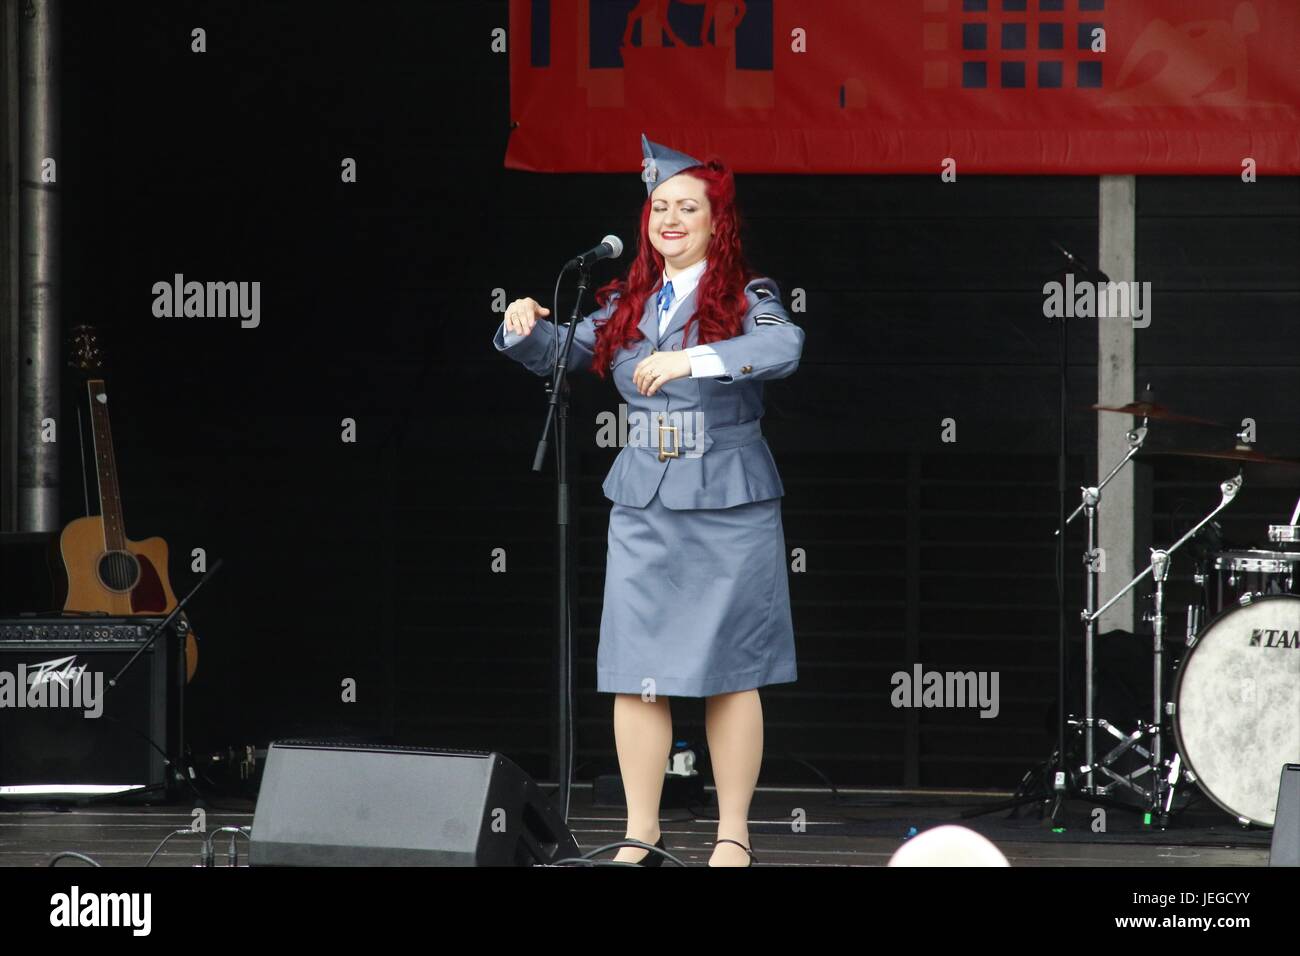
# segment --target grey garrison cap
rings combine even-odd
[[[664,181],[688,168],[704,164],[697,159],[659,144],[649,141],[643,132],[641,139],[644,158],[650,162],[643,163],[643,177],[645,181],[648,195]]]

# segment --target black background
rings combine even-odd
[[[544,409],[541,381],[492,349],[494,290],[548,300],[561,263],[610,231],[631,240],[644,194],[629,141],[627,174],[537,175],[502,168],[511,117],[506,55],[491,52],[491,30],[509,26],[505,2],[64,4],[62,189],[65,324],[96,324],[111,355],[107,377],[128,536],[167,538],[175,591],[192,585],[191,549],[228,562],[191,611],[203,652],[187,703],[191,739],[200,751],[300,734],[496,749],[543,775],[552,733],[552,473],[529,470]],[[787,544],[807,551],[808,572],[791,576],[800,680],[763,691],[767,728],[764,782],[816,782],[805,760],[839,783],[1010,786],[1052,747],[1046,727],[1056,672],[1053,570],[1056,330],[1042,315],[1041,284],[1061,266],[1049,238],[1096,262],[1098,187],[1095,177],[966,177],[947,185],[934,177],[738,175],[745,252],[759,272],[807,295],[805,356],[798,374],[768,387],[764,429],[782,472]],[[1300,454],[1297,329],[1300,300],[1300,182],[1222,177],[1138,178],[1138,278],[1154,283],[1153,325],[1138,332],[1139,380],[1177,411],[1235,422],[1255,417],[1262,451]],[[608,505],[599,488],[615,450],[597,448],[588,421],[619,402],[611,382],[575,381],[580,557],[577,701],[580,776],[614,768],[610,696],[593,692]],[[894,710],[889,675],[916,660],[928,669],[999,670],[1002,714],[984,722],[973,712]],[[1228,464],[1150,457],[1154,536],[1163,542],[1215,504]],[[262,326],[242,330],[237,319],[153,317],[153,285],[178,273],[189,281],[261,281]],[[1079,484],[1095,469],[1096,328],[1071,327],[1072,468]],[[1249,476],[1225,526],[1239,544],[1262,543],[1267,522],[1284,520],[1297,491],[1294,474]],[[1151,443],[1230,446],[1230,432],[1164,427]],[[65,446],[64,521],[84,513],[76,451]],[[675,701],[676,738],[703,744],[701,701]],[[508,574],[490,573],[492,549],[507,549]],[[339,181],[343,157],[357,159],[358,183]],[[957,418],[958,442],[939,441],[944,417]],[[191,28],[207,30],[207,53],[191,53]],[[340,442],[342,418],[358,421],[358,442]],[[358,702],[340,702],[343,679],[358,681]]]

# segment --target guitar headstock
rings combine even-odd
[[[105,362],[105,356],[100,343],[97,330],[91,325],[77,325],[71,331],[68,346],[69,357],[68,362],[69,366],[80,371],[88,376],[102,374]]]

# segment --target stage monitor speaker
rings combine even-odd
[[[1286,764],[1282,770],[1272,838],[1269,865],[1300,867],[1300,764]]]
[[[270,744],[251,831],[250,864],[254,866],[524,866],[546,864],[581,854],[575,839],[535,782],[508,758],[493,752],[287,740]]]

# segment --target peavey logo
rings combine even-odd
[[[1249,647],[1283,648],[1300,649],[1300,630],[1291,631],[1275,629],[1253,629],[1249,641]]]
[[[151,931],[151,893],[81,893],[78,886],[73,885],[69,893],[56,893],[51,898],[50,924],[54,927],[131,927],[134,936],[149,936]]]
[[[31,665],[19,664],[17,674],[0,670],[0,708],[79,708],[85,710],[85,718],[99,718],[102,712],[103,673],[97,672],[87,673],[87,665],[75,666],[75,655]]]
[[[61,687],[70,688],[80,682],[87,668],[84,664],[79,667],[74,665],[75,655],[34,665],[35,671],[23,665],[24,669],[28,671],[27,682],[30,686],[53,681]]]

